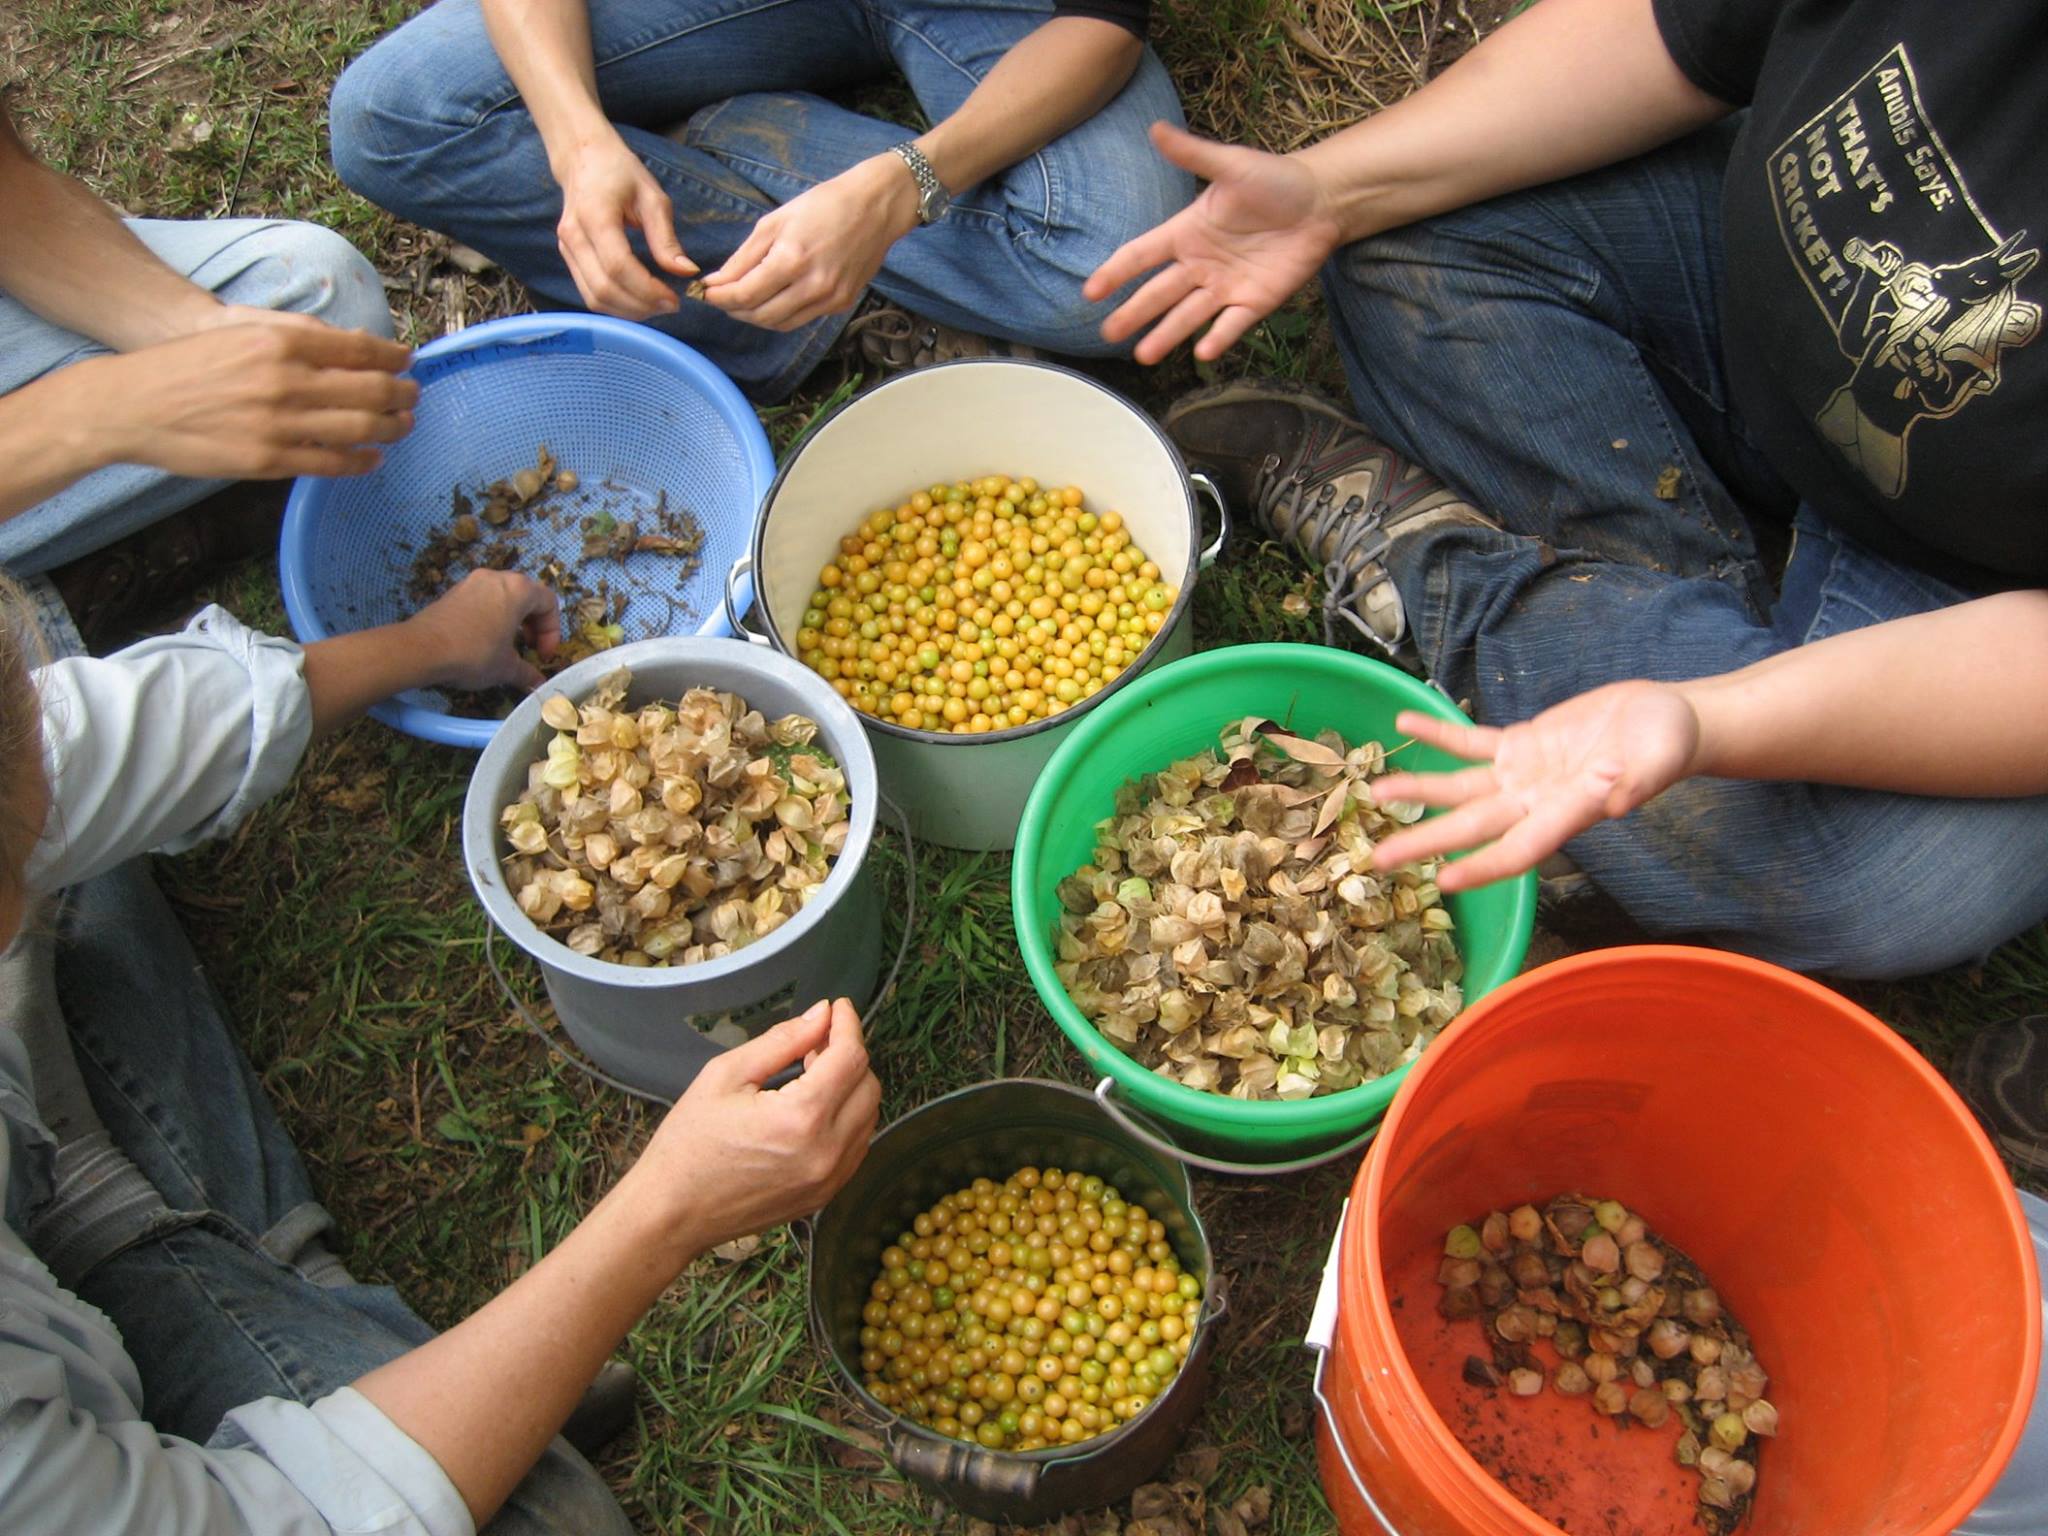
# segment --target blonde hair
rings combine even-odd
[[[43,776],[41,701],[33,679],[33,669],[49,659],[34,601],[10,578],[0,571],[0,782],[7,786],[0,798],[0,845],[7,853],[0,861],[0,890],[18,895],[30,850],[43,829],[40,823],[31,826],[23,815],[23,806],[41,801],[42,795],[24,794],[26,775]]]

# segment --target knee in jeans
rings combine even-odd
[[[417,189],[431,183],[423,164],[447,135],[430,115],[432,105],[442,94],[429,57],[401,33],[388,36],[349,64],[332,86],[329,105],[331,159],[344,184],[384,208],[411,215]]]
[[[294,221],[277,223],[248,237],[258,246],[261,268],[269,269],[266,300],[272,309],[306,314],[341,328],[363,330],[388,337],[394,333],[391,316],[378,272],[348,240],[333,231],[314,224]]]

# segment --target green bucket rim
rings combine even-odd
[[[1057,975],[1040,895],[1031,887],[1054,797],[1100,742],[1158,697],[1228,671],[1256,665],[1280,679],[1289,673],[1318,672],[1396,697],[1398,707],[1424,711],[1448,721],[1470,725],[1471,719],[1441,692],[1390,665],[1329,647],[1270,642],[1212,649],[1156,669],[1082,719],[1046,762],[1025,805],[1013,856],[1011,890],[1013,920],[1026,968],[1041,1001],[1065,1035],[1093,1068],[1113,1078],[1138,1106],[1185,1130],[1226,1134],[1261,1133],[1294,1141],[1358,1130],[1385,1112],[1408,1073],[1410,1062],[1369,1083],[1308,1099],[1251,1101],[1188,1088],[1151,1070],[1108,1040],[1075,1006]],[[1466,1008],[1519,973],[1533,932],[1537,883],[1533,870],[1509,882],[1513,900],[1502,950],[1488,973],[1467,972]]]

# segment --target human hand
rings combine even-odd
[[[557,227],[558,247],[585,304],[593,310],[637,321],[677,310],[680,302],[674,289],[641,264],[625,234],[628,226],[640,229],[655,265],[666,273],[689,278],[699,270],[678,243],[671,200],[642,161],[615,132],[577,148],[554,168],[564,199]]]
[[[1408,710],[1397,717],[1396,730],[1484,766],[1444,773],[1394,773],[1373,781],[1374,798],[1458,809],[1418,823],[1378,844],[1373,868],[1381,873],[1408,861],[1494,842],[1481,851],[1442,866],[1436,884],[1449,893],[1522,873],[1599,820],[1622,817],[1694,770],[1700,748],[1700,720],[1681,690],[1671,685],[1631,681],[1607,685],[1554,706],[1528,721],[1503,728],[1465,726]]]
[[[196,478],[234,479],[357,474],[381,462],[378,444],[399,440],[411,430],[419,386],[397,376],[411,361],[407,347],[365,333],[338,329],[307,316],[264,311],[261,323],[227,323],[124,354],[89,360],[68,371],[83,390],[84,425],[98,435],[111,461],[141,463]]]
[[[478,690],[507,684],[530,689],[543,682],[543,675],[519,654],[517,647],[522,641],[544,660],[552,655],[560,641],[561,621],[556,593],[538,581],[515,572],[481,569],[470,572],[463,580],[407,622],[417,641],[417,651],[432,671],[429,685]]]
[[[852,307],[862,296],[895,241],[917,225],[917,185],[900,158],[891,153],[862,162],[763,216],[745,241],[722,266],[704,279],[702,299],[737,319],[771,330],[788,331]]]
[[[629,1177],[675,1208],[689,1247],[696,1251],[817,1211],[846,1182],[862,1159],[876,1123],[881,1088],[870,1069],[858,1017],[848,999],[813,1005],[812,1009],[710,1060],[665,1118]],[[799,1061],[806,1065],[802,1075],[784,1087],[769,1090],[764,1084]]]
[[[1194,349],[1196,358],[1213,361],[1314,276],[1342,238],[1337,220],[1325,207],[1315,174],[1293,158],[1204,140],[1163,122],[1152,125],[1153,143],[1168,160],[1210,182],[1188,208],[1118,249],[1085,281],[1082,294],[1093,303],[1105,300],[1127,282],[1154,268],[1160,269],[1102,323],[1104,339],[1118,343],[1151,325],[1133,354],[1140,363],[1155,364],[1200,327],[1214,321]]]

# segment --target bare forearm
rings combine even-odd
[[[586,0],[482,0],[483,15],[492,45],[534,119],[559,180],[561,164],[583,146],[617,134],[599,103]]]
[[[1634,156],[1725,116],[1731,108],[1695,88],[1672,60],[1654,20],[1650,0],[1546,0],[1505,25],[1427,87],[1362,123],[1295,154],[1314,171],[1345,240],[1354,240],[1518,188],[1535,185]]]
[[[1112,23],[1089,17],[1058,17],[1044,24],[1012,47],[954,113],[916,141],[949,191],[955,196],[1030,155],[1094,115],[1125,87],[1142,56],[1142,45],[1132,33]]]
[[[221,305],[211,293],[165,265],[138,240],[114,211],[81,184],[34,161],[0,109],[0,206],[8,210],[0,223],[0,289],[49,322],[123,352],[193,332],[218,314]]]
[[[630,1174],[562,1243],[504,1292],[452,1330],[360,1379],[353,1385],[433,1456],[463,1497],[479,1527],[499,1508],[567,1418],[585,1387],[632,1326],[703,1247],[686,1222],[676,1220],[664,1201],[647,1199]]]
[[[1679,685],[1699,719],[1699,745],[1689,772],[1731,777],[1809,781],[1931,795],[2014,796],[2048,793],[2048,592],[2036,590],[2003,594],[1830,637],[1730,674]]]
[[[385,699],[413,689],[438,685],[448,657],[447,640],[435,631],[433,620],[424,612],[395,623],[336,636],[309,644],[305,649],[304,672],[311,703],[313,734],[316,739],[341,727]]]
[[[103,438],[92,428],[94,382],[100,363],[88,360],[34,381],[0,398],[0,464],[7,466],[0,474],[0,521],[27,510],[110,460],[103,453]]]

